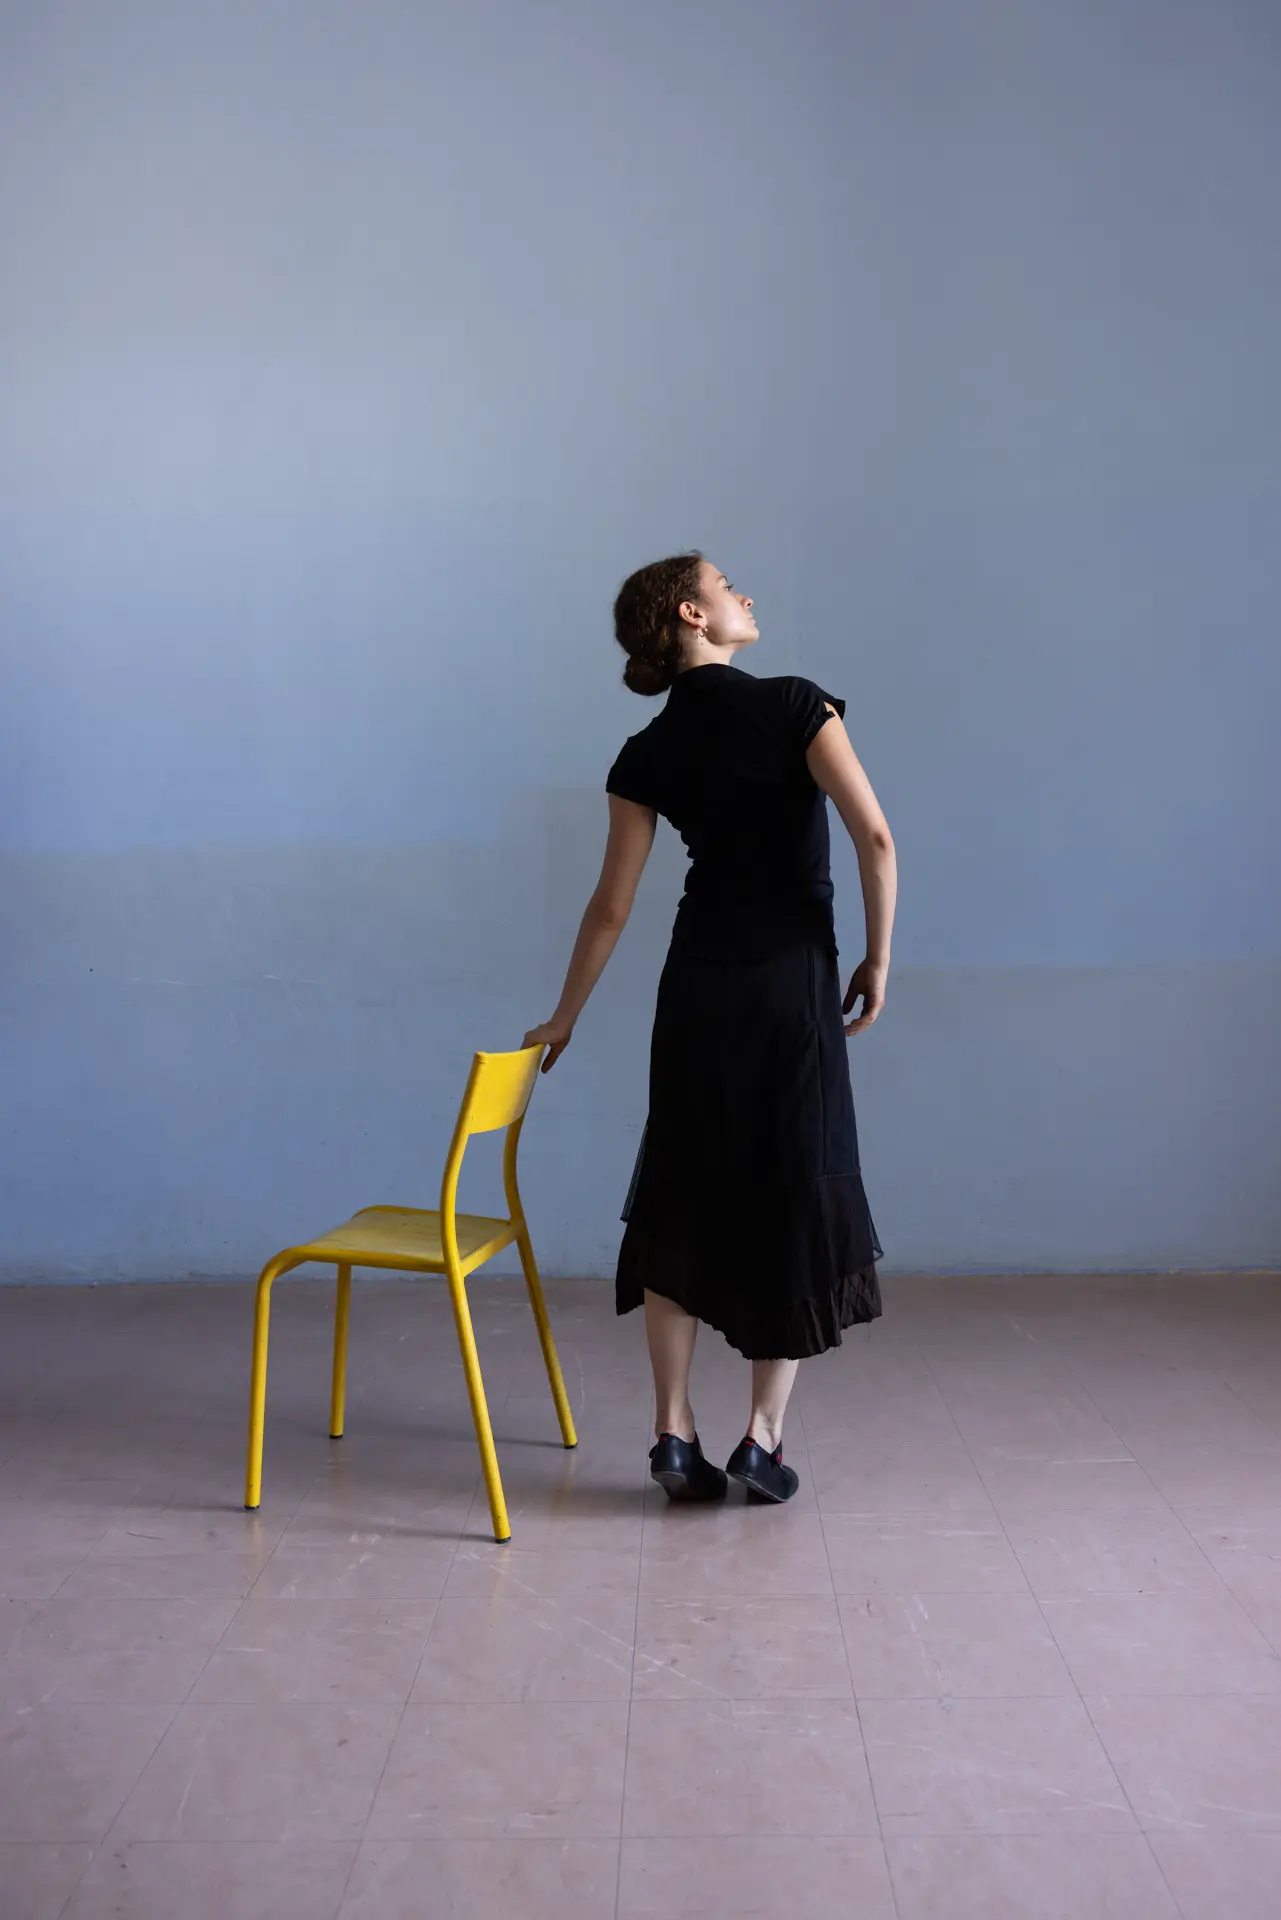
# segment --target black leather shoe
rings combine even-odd
[[[770,1454],[749,1436],[739,1443],[727,1464],[727,1473],[746,1487],[757,1498],[774,1503],[783,1503],[796,1494],[800,1478],[794,1470],[782,1463],[782,1445]]]
[[[673,1434],[662,1434],[650,1454],[652,1478],[662,1486],[670,1499],[684,1501],[713,1501],[723,1499],[728,1491],[726,1474],[706,1460],[697,1436],[688,1442]]]

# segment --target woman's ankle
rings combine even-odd
[[[696,1435],[696,1425],[692,1409],[686,1401],[683,1407],[660,1409],[655,1425],[656,1438],[669,1434],[691,1443]]]

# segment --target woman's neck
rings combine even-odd
[[[681,673],[700,667],[712,665],[731,666],[743,643],[735,642],[720,644],[701,638],[687,643],[682,662]]]

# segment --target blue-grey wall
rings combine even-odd
[[[278,1246],[377,1198],[429,1203],[470,1050],[510,1046],[549,1009],[602,843],[604,770],[652,710],[620,689],[608,604],[626,570],[697,542],[755,595],[765,637],[752,668],[806,672],[849,697],[851,730],[896,829],[904,880],[896,972],[884,1021],[852,1051],[870,1187],[892,1269],[1260,1266],[1281,1256],[1281,892],[1277,875],[1281,440],[1281,13],[1266,0],[870,0],[230,4],[25,1],[0,11],[0,1008],[0,1271],[12,1278],[247,1272]],[[608,1273],[643,1108],[648,1021],[681,862],[665,834],[624,944],[528,1128],[529,1208],[549,1271]],[[855,864],[839,850],[841,946],[857,957]]]

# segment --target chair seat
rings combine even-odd
[[[301,1258],[407,1270],[445,1271],[440,1212],[387,1206],[365,1208],[339,1226],[292,1251]],[[511,1220],[456,1214],[456,1230],[460,1257],[465,1271],[480,1265],[516,1238]]]

